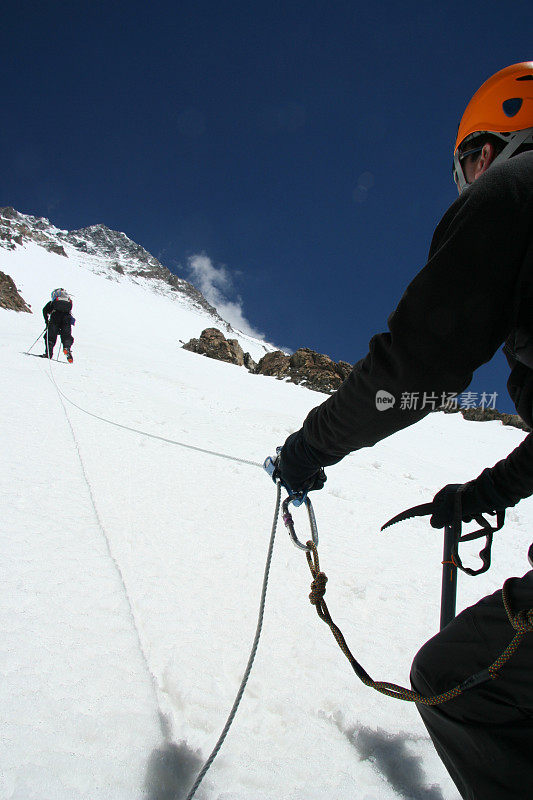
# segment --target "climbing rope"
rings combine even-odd
[[[135,636],[137,646],[149,680],[158,715],[159,724],[163,738],[167,739],[168,735],[164,715],[160,707],[158,696],[156,679],[150,667],[147,654],[143,645],[132,602],[122,570],[112,550],[110,541],[97,507],[92,489],[81,453],[80,447],[60,391],[53,377],[52,369],[50,367],[51,379],[58,393],[58,397],[66,419],[72,438],[80,466],[82,475],[87,488],[90,501],[97,524],[104,540],[107,552],[116,572],[125,600],[130,620]]]
[[[502,599],[509,621],[516,633],[513,639],[508,646],[489,668],[496,678],[497,671],[504,665],[514,653],[522,640],[523,635],[533,631],[533,609],[523,610],[513,616],[508,590],[508,585],[509,581],[506,581],[502,589]]]
[[[401,700],[414,702],[428,706],[439,705],[456,698],[466,690],[480,684],[498,677],[498,672],[516,651],[525,634],[533,631],[533,609],[513,615],[509,599],[508,586],[509,581],[505,581],[502,591],[502,598],[509,621],[516,633],[511,642],[494,662],[487,668],[475,674],[453,688],[441,694],[428,697],[393,683],[373,680],[351,653],[342,633],[332,619],[324,598],[328,578],[320,569],[317,546],[311,539],[307,544],[306,556],[312,576],[311,590],[309,597],[311,604],[315,606],[319,617],[329,626],[337,643],[349,662],[357,676],[364,684],[385,695]]]
[[[129,431],[146,437],[164,442],[194,451],[210,455],[239,463],[262,468],[263,464],[258,462],[203,448],[154,434],[132,427],[119,423],[115,421],[98,415],[82,407],[73,401],[60,389],[55,380],[49,359],[50,374],[52,380],[59,395],[71,405],[83,413],[105,423],[121,429]]]
[[[50,378],[57,392],[72,434],[97,521],[105,539],[108,551],[117,571],[124,590],[138,640],[138,644],[151,680],[156,700],[163,735],[167,738],[163,715],[159,707],[155,677],[151,672],[136,623],[131,602],[120,567],[112,553],[109,540],[100,519],[89,482],[86,474],[78,444],[64,403],[64,399],[84,413],[102,421],[139,434],[198,451],[246,464],[262,467],[262,464],[193,446],[151,434],[105,419],[82,408],[68,398],[60,389],[55,379],[49,359]],[[222,731],[216,744],[197,777],[185,800],[192,800],[197,790],[223,744],[236,714],[247,684],[255,658],[262,630],[268,582],[281,501],[281,484],[278,484],[276,502],[265,567],[256,630],[248,662],[234,702]]]
[[[315,606],[318,616],[329,626],[336,641],[359,679],[366,685],[387,696],[429,706],[439,705],[454,699],[468,689],[498,677],[498,672],[516,651],[525,634],[533,631],[533,609],[513,615],[508,595],[508,580],[502,588],[502,598],[509,621],[516,632],[512,640],[496,660],[487,668],[477,673],[451,689],[438,695],[428,697],[393,683],[382,681],[374,681],[352,654],[338,626],[333,622],[324,598],[326,590],[327,576],[320,569],[317,545],[318,537],[316,521],[311,503],[306,497],[306,503],[313,538],[303,545],[296,536],[292,519],[285,500],[283,519],[296,546],[304,549],[312,577],[311,590],[309,597],[311,604]],[[221,734],[213,750],[203,766],[186,798],[192,800],[197,790],[224,742],[240,704],[256,654],[262,629],[268,581],[281,499],[281,485],[278,481],[275,510],[266,562],[256,631],[247,665],[236,697]],[[84,413],[106,423],[135,433],[189,449],[261,468],[261,464],[163,437],[121,424],[89,412],[68,398],[59,388],[50,369],[51,377],[60,397]]]
[[[256,631],[247,665],[236,697],[221,734],[213,750],[204,765],[185,800],[191,800],[220,749],[224,741],[235,716],[244,692],[250,674],[257,650],[262,629],[267,588],[274,543],[280,507],[281,489],[281,484],[278,483],[276,503],[265,567]]]

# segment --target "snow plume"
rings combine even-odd
[[[254,329],[245,317],[243,312],[242,299],[236,292],[232,276],[229,270],[223,265],[216,267],[208,256],[198,254],[189,258],[188,266],[193,284],[198,288],[209,303],[214,306],[221,317],[230,323],[232,327],[256,338],[263,338],[264,334]]]

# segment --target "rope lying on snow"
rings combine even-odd
[[[131,623],[134,631],[139,652],[149,679],[158,714],[159,724],[163,738],[168,739],[168,733],[164,715],[160,707],[157,692],[157,681],[149,665],[148,658],[143,646],[132,603],[122,571],[118,562],[113,553],[108,535],[98,511],[92,489],[82,457],[80,447],[60,391],[50,367],[51,380],[58,393],[58,397],[67,421],[79,461],[83,478],[86,484],[90,500],[97,524],[105,542],[107,552],[117,574],[126,602]]]
[[[154,434],[129,426],[122,424],[89,411],[73,401],[60,389],[55,380],[51,367],[51,361],[49,358],[49,363],[51,379],[59,395],[71,405],[83,413],[112,426],[125,430],[150,438],[188,449],[239,463],[262,468],[264,464],[251,460],[242,458],[200,447]]]
[[[233,705],[221,734],[212,752],[205,763],[195,782],[185,800],[191,800],[222,745],[224,741],[235,716],[248,680],[256,654],[262,628],[268,581],[279,512],[281,493],[281,484],[278,484],[275,510],[269,543],[263,581],[256,632],[248,662],[238,691]]]
[[[125,594],[130,614],[137,637],[138,645],[150,678],[159,714],[159,718],[163,736],[168,737],[163,715],[159,706],[156,680],[149,666],[135,619],[131,602],[120,566],[113,555],[109,540],[98,513],[89,481],[84,466],[76,437],[64,403],[66,401],[79,410],[90,416],[113,426],[151,438],[189,449],[229,460],[262,468],[262,464],[173,440],[112,421],[88,411],[72,401],[63,393],[57,384],[49,361],[50,378],[57,392],[73,438],[98,524],[106,542],[108,553],[115,566]],[[275,510],[267,554],[258,614],[258,621],[250,655],[240,686],[224,727],[214,748],[197,777],[185,800],[192,800],[197,790],[223,744],[236,714],[246,687],[256,655],[262,629],[269,576],[281,499],[281,484],[278,484]]]

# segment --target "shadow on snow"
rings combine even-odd
[[[372,762],[377,770],[388,780],[394,790],[406,800],[445,800],[439,787],[435,785],[430,786],[426,785],[424,772],[422,768],[422,758],[411,753],[406,745],[410,741],[415,741],[420,737],[414,737],[407,734],[390,734],[380,729],[374,730],[367,727],[351,728],[346,729],[337,721],[338,728],[347,738],[358,753],[361,760],[368,760]]]
[[[152,752],[148,763],[145,784],[147,800],[184,800],[192,786],[195,779],[203,765],[203,761],[197,752],[190,749],[185,742],[175,743],[167,742]]]

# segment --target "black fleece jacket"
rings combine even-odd
[[[477,368],[491,359],[499,347],[508,339],[512,342],[518,318],[531,317],[531,331],[533,335],[533,152],[528,152],[492,167],[462,193],[445,214],[433,236],[427,263],[410,284],[388,321],[389,330],[372,337],[367,355],[355,365],[350,375],[336,393],[310,412],[303,426],[303,459],[321,466],[333,465],[351,451],[369,446],[423,418],[432,408],[402,410],[401,400],[403,393],[418,393],[420,398],[464,391]],[[533,493],[533,438],[530,434],[514,452],[490,471],[497,492],[513,503]],[[382,389],[395,397],[395,405],[383,411],[376,408],[376,395]],[[533,423],[530,395],[516,408],[529,426]],[[512,352],[510,360],[512,367],[517,362]]]
[[[66,314],[70,315],[72,308],[72,301],[70,300],[68,304],[69,308],[65,308],[57,309],[57,300],[49,300],[45,305],[42,310],[43,316],[47,324],[51,315],[54,313],[59,315]],[[62,303],[65,301],[61,301]]]

